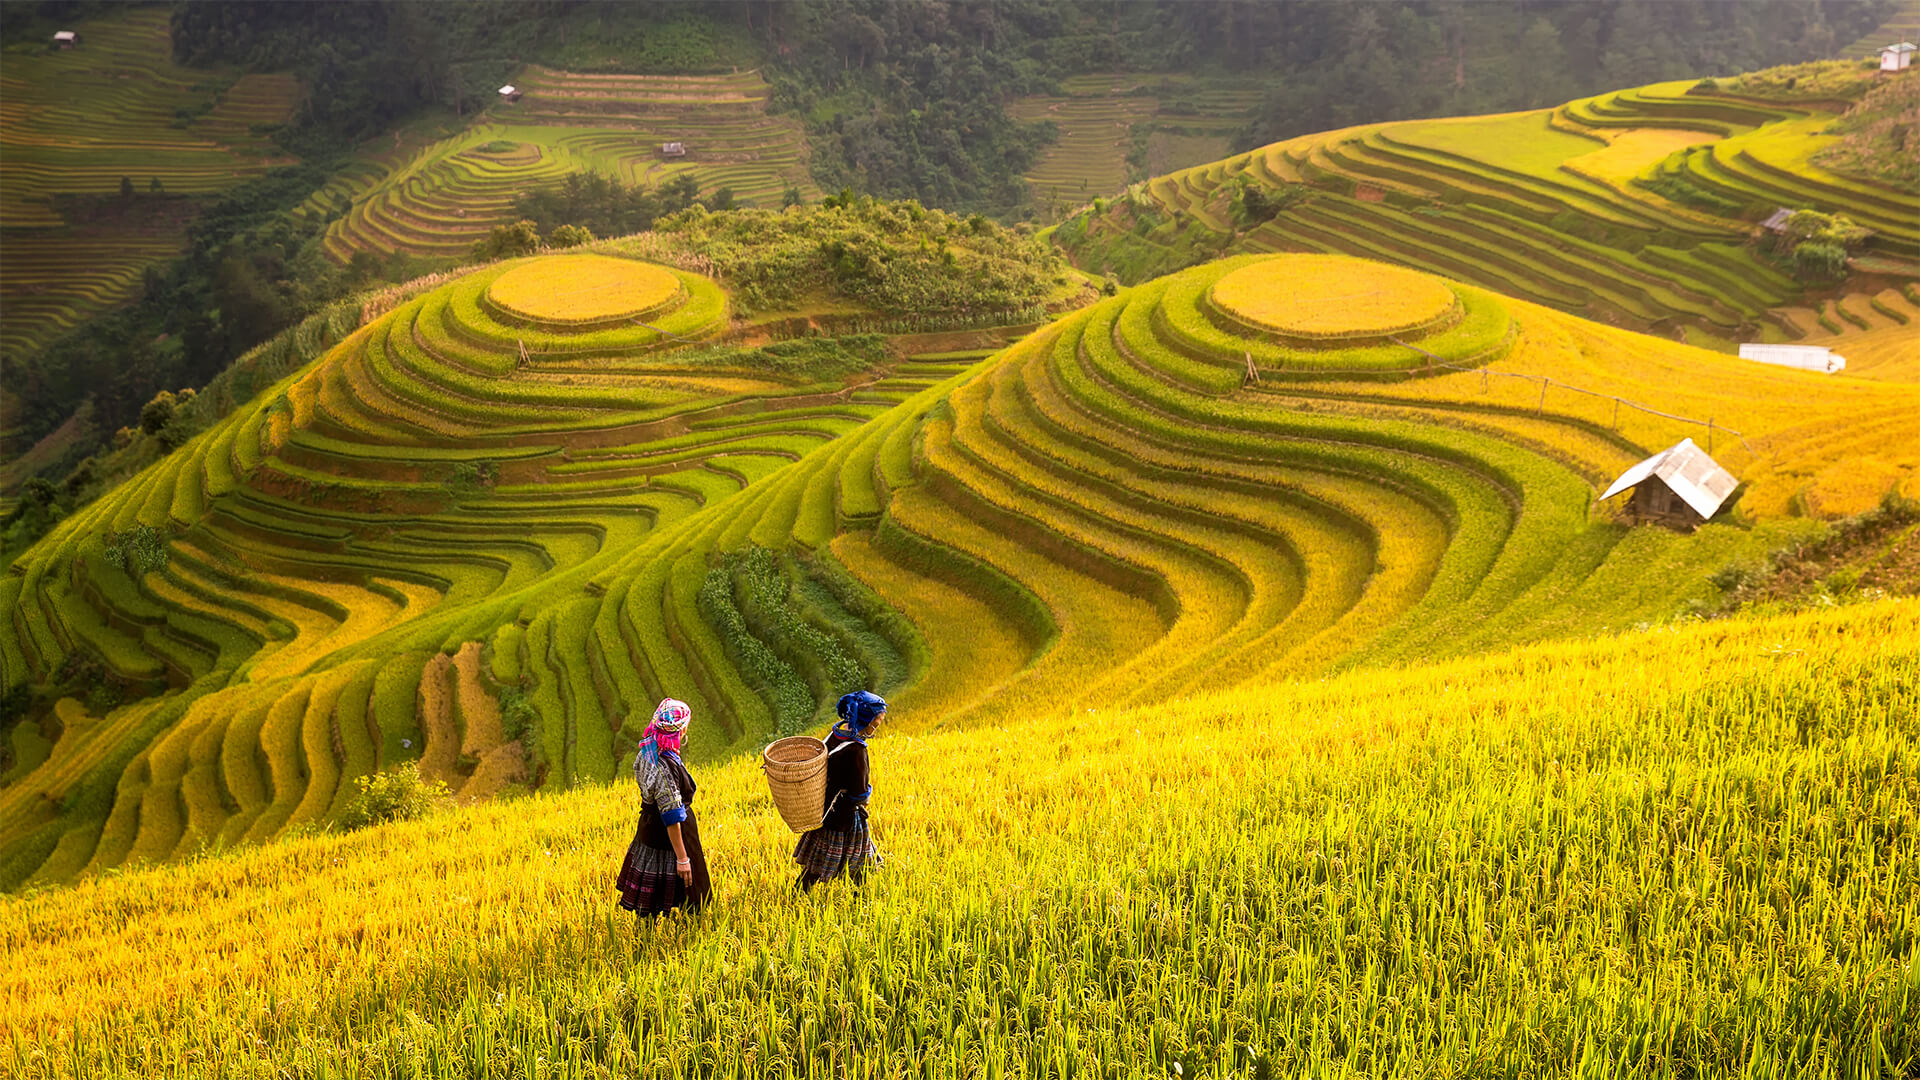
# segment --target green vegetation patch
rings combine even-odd
[[[1058,253],[1034,239],[978,216],[966,219],[911,203],[889,203],[850,198],[811,208],[714,214],[695,208],[661,222],[656,229],[712,267],[746,309],[760,311],[791,309],[817,297],[852,301],[886,314],[940,316],[1024,312],[1044,302],[1071,277]]]

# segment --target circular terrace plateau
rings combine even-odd
[[[679,279],[658,265],[627,259],[585,254],[537,258],[503,273],[488,286],[487,299],[504,313],[541,324],[556,325],[599,324],[658,311],[678,297],[682,289]]]
[[[1214,308],[1236,320],[1296,340],[1339,342],[1424,330],[1449,321],[1459,306],[1453,290],[1436,278],[1410,269],[1335,255],[1300,254],[1274,257],[1231,271],[1214,284],[1209,295]]]

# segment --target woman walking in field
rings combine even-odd
[[[639,744],[634,765],[635,778],[644,796],[638,828],[626,854],[618,880],[621,906],[645,918],[683,907],[696,908],[707,900],[710,890],[707,867],[692,806],[697,786],[678,754],[691,718],[690,706],[671,697],[660,702]]]
[[[888,704],[879,696],[863,690],[843,695],[835,709],[840,718],[825,742],[828,751],[826,812],[820,827],[801,836],[793,856],[803,869],[797,885],[805,892],[814,885],[843,875],[859,885],[869,863],[877,864],[881,860],[868,832],[867,810],[871,789],[866,740],[875,734],[886,717]]]

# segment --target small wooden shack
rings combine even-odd
[[[671,158],[680,158],[686,156],[687,150],[683,142],[674,141],[660,144],[659,151],[662,157]]]
[[[1792,210],[1783,207],[1777,209],[1766,219],[1761,224],[1762,228],[1775,234],[1785,234],[1790,220],[1793,214]]]
[[[1916,47],[1913,43],[1903,41],[1882,47],[1880,58],[1880,71],[1885,72],[1895,72],[1905,70],[1911,66]]]
[[[62,30],[55,33],[52,40],[57,49],[72,49],[78,44],[78,36],[76,32],[69,30]]]
[[[1713,517],[1737,486],[1737,480],[1688,438],[1626,470],[1600,497],[1604,500],[1631,489],[1628,509],[1635,523],[1648,521],[1690,531]]]
[[[497,92],[501,101],[505,103],[518,102],[524,93],[513,84],[507,84],[499,88]]]

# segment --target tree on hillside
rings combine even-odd
[[[477,261],[486,261],[523,256],[537,252],[542,244],[537,224],[529,219],[522,219],[514,223],[494,227],[487,236],[473,245],[471,257]]]

